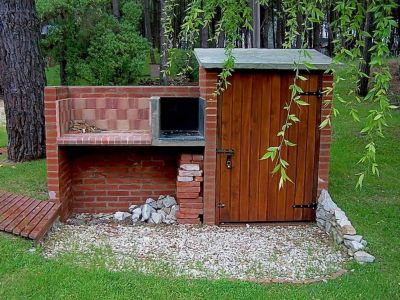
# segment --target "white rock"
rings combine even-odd
[[[158,198],[158,200],[161,200],[166,197],[164,195],[160,195]]]
[[[356,241],[344,240],[344,244],[354,252],[361,250],[365,247],[360,243]]]
[[[182,177],[191,176],[198,176],[198,177],[202,176],[202,171],[193,171],[179,170],[179,176],[184,176]]]
[[[132,214],[132,222],[135,223],[136,223],[140,220],[141,214]]]
[[[351,226],[351,222],[346,218],[347,219],[339,219],[337,220],[337,224],[341,227],[347,226]]]
[[[167,213],[163,210],[159,210],[156,212],[160,214],[161,216],[162,214],[163,220],[167,215]]]
[[[362,238],[362,236],[360,235],[350,235],[346,234],[343,236],[345,240],[349,240],[359,242],[361,242]]]
[[[157,209],[161,209],[164,208],[164,204],[163,201],[164,197],[162,198],[158,200],[157,200],[156,204],[157,202]]]
[[[131,216],[131,214],[127,212],[123,212],[119,211],[114,214],[114,219],[118,221],[123,221]]]
[[[150,219],[151,213],[155,211],[155,209],[148,204],[144,204],[143,206],[142,204],[142,208],[141,211],[142,217],[141,221],[146,221]]]
[[[154,211],[151,215],[151,219],[152,223],[156,224],[160,224],[163,220],[163,218],[162,214],[155,212]]]
[[[322,190],[319,199],[318,197],[318,202],[320,206],[321,206],[327,211],[332,211],[332,212],[337,208],[338,208],[336,204],[334,203],[329,194],[326,190]]]
[[[135,223],[139,221],[141,216],[142,210],[142,208],[140,207],[135,208],[132,212],[132,222]]]
[[[171,210],[171,208],[163,207],[164,208],[160,209],[166,213],[166,215],[170,214]]]
[[[133,204],[129,206],[128,211],[131,213],[133,213],[134,210],[140,206]]]
[[[338,243],[338,245],[341,244],[343,242],[343,238],[342,237],[336,230],[332,230],[331,234],[333,238],[337,245]]]
[[[345,213],[339,208],[338,208],[334,210],[334,213],[336,220],[340,221],[341,220],[347,220],[348,222],[348,219]]]
[[[151,206],[152,208],[157,209],[157,202],[153,199],[152,198],[148,198],[145,202],[147,204]]]
[[[177,211],[179,211],[179,205],[173,205],[171,208],[170,215],[174,216],[175,218]]]
[[[166,196],[163,200],[163,203],[165,207],[172,207],[172,206],[177,204],[177,203],[174,197],[170,196]]]
[[[364,263],[370,263],[374,262],[375,258],[375,257],[364,251],[358,251],[354,253],[354,258],[357,262]]]
[[[193,176],[178,176],[177,179],[177,181],[182,182],[192,182],[193,180]]]
[[[360,243],[365,247],[368,245],[367,241],[363,239],[363,241],[362,239]]]
[[[181,166],[180,164],[180,168],[183,170],[190,171],[199,171],[200,169],[200,168],[199,164],[183,164]]]
[[[356,235],[356,231],[354,227],[350,224],[351,225],[343,225],[345,226],[341,227],[341,231],[343,235]]]

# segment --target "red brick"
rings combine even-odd
[[[199,194],[200,193],[179,193],[178,191],[177,196],[179,198],[190,198],[188,199],[194,198],[198,198]]]
[[[201,183],[199,182],[191,181],[193,182],[176,182],[176,184],[178,188],[181,187],[200,187]]]
[[[185,219],[179,219],[176,221],[180,224],[187,225],[195,225],[200,224],[200,222],[199,218],[192,218],[188,219],[184,218]]]
[[[180,202],[179,205],[180,209],[188,208],[197,209],[203,209],[203,203],[194,203]]]
[[[177,187],[177,192],[178,194],[187,193],[200,193],[200,186],[198,187]]]

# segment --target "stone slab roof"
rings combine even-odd
[[[310,54],[311,58],[305,58],[304,54],[300,55],[299,49],[266,49],[250,48],[248,49],[234,49],[233,54],[235,58],[235,69],[249,69],[272,70],[293,70],[295,61],[300,63],[300,69],[307,69],[304,65],[304,61],[312,63],[318,70],[327,70],[333,60],[329,57],[313,49],[307,49],[306,51]],[[226,58],[226,56],[223,48],[196,48],[194,52],[200,66],[207,69],[221,69]]]

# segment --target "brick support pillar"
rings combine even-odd
[[[177,199],[179,206],[179,210],[177,213],[177,222],[180,224],[199,224],[204,212],[202,192],[203,174],[203,155],[182,154],[178,161],[178,171],[176,193],[177,191]]]
[[[59,148],[57,144],[58,129],[57,128],[57,100],[69,98],[68,88],[60,87],[46,87],[44,100],[45,102],[46,139],[47,172],[48,182],[49,200],[61,203],[61,218],[64,219],[70,214],[70,207],[71,191],[69,166],[65,150]]]
[[[216,224],[216,163],[217,159],[216,155],[217,141],[217,98],[214,94],[218,77],[218,70],[211,70],[200,68],[199,71],[199,78],[200,96],[206,101],[205,114],[205,141],[204,164],[204,191],[203,195],[204,201],[204,223],[207,224],[212,225]]]
[[[318,190],[317,195],[319,195],[322,189],[328,189],[329,168],[330,152],[330,148],[332,137],[332,129],[329,125],[320,130],[320,149],[319,154],[318,177]],[[332,113],[332,108],[333,92],[329,93],[331,94],[325,95],[325,93],[322,100],[321,119],[322,121],[328,116]],[[328,88],[332,88],[333,84],[333,75],[329,74],[323,74],[323,90],[326,90]]]

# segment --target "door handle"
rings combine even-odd
[[[226,156],[226,165],[227,169],[232,169],[232,157],[234,154],[234,150],[232,149],[218,149],[216,150],[217,154],[225,154]]]

